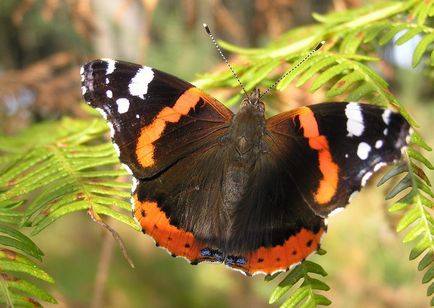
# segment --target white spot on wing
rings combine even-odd
[[[371,149],[370,145],[364,142],[360,142],[358,146],[357,153],[358,157],[362,160],[366,160],[368,158],[369,154],[369,153]]]
[[[139,180],[134,177],[132,177],[132,185],[131,192],[134,193],[137,188]]]
[[[109,84],[109,78],[106,78],[105,83],[108,84]]]
[[[137,72],[130,82],[129,86],[129,90],[131,95],[140,97],[140,98],[144,99],[144,95],[147,94],[148,88],[149,83],[153,80],[154,76],[154,73],[150,67],[141,67]]]
[[[386,127],[383,131],[383,135],[387,136],[388,132],[388,130]]]
[[[344,209],[344,207],[340,207],[333,210],[333,211],[329,213],[328,217],[331,217],[343,211]]]
[[[107,115],[105,111],[103,109],[99,108],[95,108],[102,116],[106,121],[107,119]]]
[[[122,165],[127,172],[128,173],[131,175],[133,175],[133,173],[131,169],[126,164],[122,164]]]
[[[113,146],[115,150],[118,157],[120,157],[120,151],[119,146],[115,143],[113,143]]]
[[[375,148],[378,149],[382,147],[384,142],[381,140],[377,140],[375,144]]]
[[[108,75],[114,72],[116,64],[116,62],[114,60],[110,59],[101,59],[107,63],[107,67],[106,74]]]
[[[107,90],[106,92],[106,96],[109,98],[112,98],[113,96],[113,92],[111,90]]]
[[[85,86],[83,86],[81,87],[82,95],[84,95],[85,94],[87,90]]]
[[[390,121],[391,110],[389,109],[385,109],[383,113],[382,114],[382,118],[385,124],[388,125]]]
[[[372,175],[374,173],[370,172],[368,172],[362,177],[361,184],[363,186],[365,186],[367,182]]]
[[[135,215],[135,205],[133,195],[130,199],[132,214],[134,221],[138,224],[136,225],[141,226],[140,222],[137,219]]]
[[[364,130],[363,117],[360,105],[356,103],[348,103],[345,109],[345,114],[347,118],[347,121],[346,126],[348,134],[347,135],[348,137],[357,136],[361,136]]]
[[[120,98],[116,100],[116,103],[118,107],[118,111],[121,115],[129,110],[130,103],[128,99],[124,98]]]
[[[108,125],[110,130],[110,134],[111,138],[114,138],[115,132],[113,125],[111,122],[108,122]]]
[[[136,114],[136,118],[139,119],[140,118],[139,114]]]
[[[410,127],[408,134],[405,139],[405,140],[407,144],[410,143],[411,139],[411,135],[413,134],[413,129]]]
[[[350,196],[348,202],[351,203],[354,198],[359,192],[360,191],[354,191]]]
[[[350,157],[349,156],[346,152],[345,157],[346,158]]]
[[[373,171],[374,169],[374,172],[378,171],[379,169],[386,165],[388,165],[384,162],[380,162],[375,165]]]
[[[80,69],[80,75],[84,75],[84,66],[81,66]]]

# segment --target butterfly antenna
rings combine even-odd
[[[207,24],[203,23],[203,27],[204,27],[207,33],[211,39],[216,48],[226,64],[229,68],[232,73],[238,82],[247,98],[249,97],[247,91],[246,91],[244,86],[240,80],[238,76],[230,64],[225,56],[221,50],[221,49],[210,30]]]
[[[316,47],[307,54],[305,58],[304,58],[294,66],[288,71],[275,81],[265,92],[260,95],[260,98],[267,94],[270,90],[274,88],[281,80],[296,69],[309,58],[318,50],[325,44],[325,41],[321,41]]]

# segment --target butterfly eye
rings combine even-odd
[[[251,104],[250,100],[248,98],[244,98],[241,103],[240,105],[242,109],[243,108],[246,107],[246,106]]]
[[[257,110],[263,113],[265,110],[265,105],[262,101],[258,100],[256,106]]]

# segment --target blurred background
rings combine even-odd
[[[0,131],[7,134],[16,133],[33,123],[66,116],[81,117],[85,115],[80,89],[79,65],[95,58],[110,57],[150,65],[192,82],[199,74],[222,66],[222,62],[202,27],[203,22],[208,23],[216,37],[243,47],[260,47],[293,27],[313,23],[312,12],[323,13],[357,7],[377,1],[348,0],[306,1],[284,0],[269,1],[191,0],[173,1],[163,0],[0,0]],[[164,251],[155,247],[151,239],[118,223],[107,221],[120,233],[137,268],[131,269],[111,236],[84,213],[66,216],[33,239],[45,254],[42,267],[54,277],[56,285],[46,287],[61,302],[54,307],[87,307],[93,306],[117,307],[268,307],[268,298],[281,277],[267,283],[260,277],[248,278],[217,265],[190,266],[185,260],[172,258]],[[399,217],[388,214],[383,189],[375,188],[377,176],[345,211],[329,220],[329,230],[322,247],[329,252],[318,261],[330,274],[325,280],[332,287],[327,296],[333,301],[333,307],[428,307],[429,300],[415,261],[408,262],[409,248],[401,243],[401,237],[394,231]],[[387,46],[379,52],[385,57],[382,74],[391,84],[392,91],[410,112],[423,129],[421,133],[433,147],[434,112],[432,80],[428,81],[418,69],[411,69],[408,61],[416,42],[411,40],[399,49]],[[285,109],[323,99],[321,91],[311,95],[306,88],[289,87]]]

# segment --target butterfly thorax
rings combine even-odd
[[[265,128],[264,105],[259,99],[259,90],[254,90],[251,95],[242,102],[240,111],[233,117],[224,145],[229,156],[226,164],[225,173],[223,184],[223,207],[229,220],[232,216],[233,211],[237,209],[237,206],[243,198],[248,186],[249,177],[250,176],[258,158],[264,151],[264,146],[263,137],[265,134]]]
[[[254,159],[257,153],[261,151],[262,138],[265,133],[265,123],[264,110],[265,112],[264,104],[259,99],[259,90],[254,90],[249,97],[243,100],[240,111],[234,116],[231,123],[227,140],[236,152],[231,153],[234,155],[233,159],[242,161],[246,160],[250,161]]]

